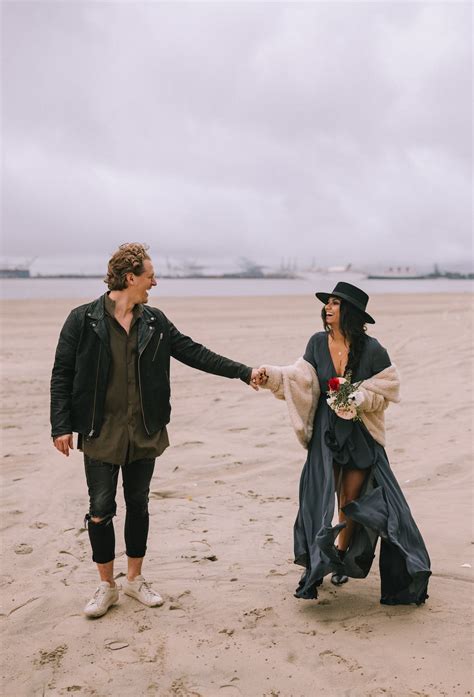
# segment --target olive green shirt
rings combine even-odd
[[[94,459],[118,465],[122,465],[146,458],[155,458],[162,454],[169,444],[168,436],[166,427],[151,436],[147,434],[143,421],[138,378],[138,340],[137,321],[143,311],[142,305],[135,305],[130,330],[128,334],[115,318],[115,303],[106,293],[105,298],[105,314],[110,341],[111,363],[104,408],[104,419],[98,438],[84,438],[82,444],[84,454]]]

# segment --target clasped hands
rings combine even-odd
[[[250,386],[257,391],[259,390],[259,386],[265,385],[268,379],[268,376],[266,372],[264,366],[259,368],[253,368],[251,373]]]

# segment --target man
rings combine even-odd
[[[120,597],[114,579],[115,539],[113,522],[118,474],[121,468],[126,507],[125,536],[128,571],[124,586],[124,592],[150,607],[163,604],[162,597],[143,579],[142,570],[149,527],[148,496],[155,460],[169,444],[166,426],[170,418],[170,356],[194,368],[230,378],[239,378],[256,389],[260,379],[258,371],[214,353],[181,333],[160,310],[146,306],[149,290],[156,285],[153,266],[145,246],[135,243],[121,245],[109,261],[106,280],[109,291],[91,303],[75,308],[66,320],[59,338],[51,380],[51,419],[53,444],[65,457],[73,447],[73,432],[78,432],[78,448],[83,451],[90,506],[85,519],[92,549],[92,557],[98,568],[101,583],[83,611],[88,617],[103,616]]]

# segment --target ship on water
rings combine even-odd
[[[5,279],[12,279],[17,278],[26,279],[31,278],[30,267],[33,260],[29,260],[25,262],[21,263],[9,262],[2,260],[0,263],[0,278]]]
[[[420,273],[408,266],[398,266],[390,267],[387,271],[380,273],[371,273],[367,275],[367,279],[376,280],[431,280],[435,279],[466,280],[470,280],[474,279],[474,273],[470,272],[462,273],[463,272],[441,271],[436,263],[431,273]]]
[[[160,278],[173,279],[293,279],[298,278],[295,265],[282,263],[279,269],[266,271],[267,267],[257,264],[253,260],[243,257],[238,260],[237,264],[239,268],[232,271],[225,271],[220,268],[211,268],[200,264],[196,260],[191,261],[171,262],[168,258],[166,261],[166,270],[158,274]]]
[[[421,274],[415,271],[412,267],[406,266],[392,266],[383,272],[375,273],[371,273],[367,275],[367,279],[386,280],[412,280],[425,279],[429,276],[425,274]]]
[[[264,271],[267,267],[260,265],[245,257],[241,257],[239,261],[240,270],[229,273],[223,273],[221,277],[228,279],[298,279],[296,268],[296,264],[286,264],[282,261],[279,269]]]

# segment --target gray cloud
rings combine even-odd
[[[125,239],[145,240],[165,255],[282,257],[315,258],[322,263],[412,261],[458,262],[471,253],[471,7],[469,3],[185,3],[7,2],[3,4],[3,252],[10,255],[107,253]]]

